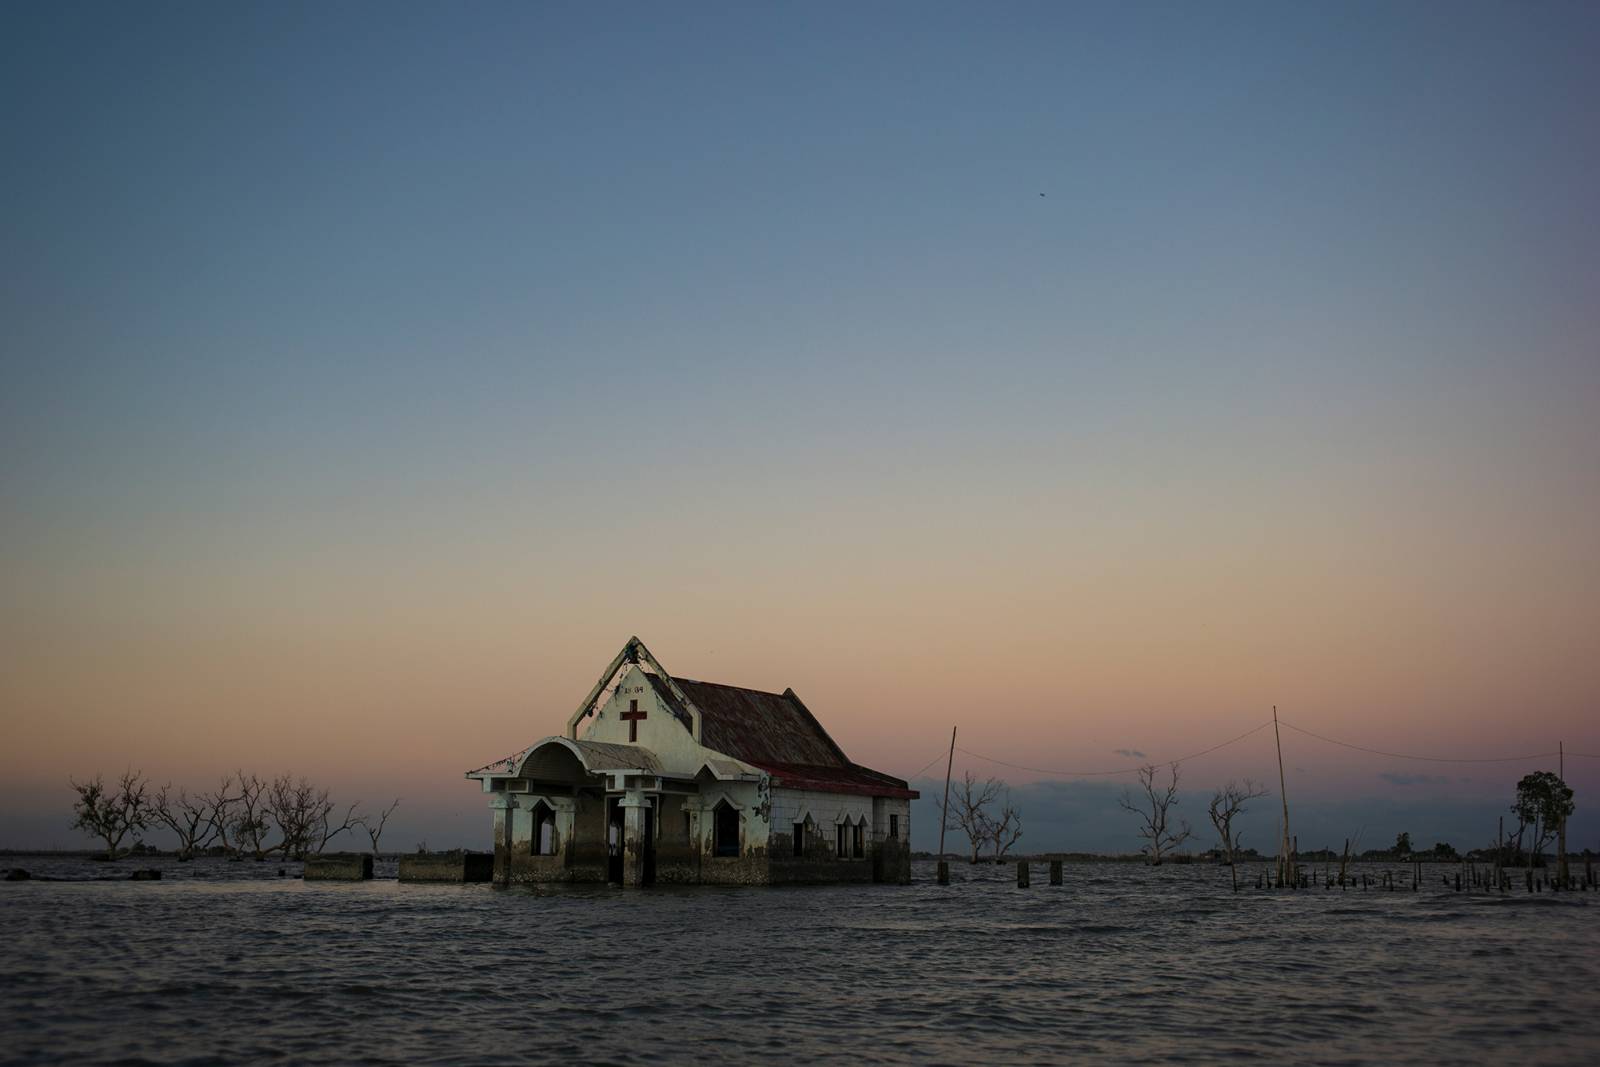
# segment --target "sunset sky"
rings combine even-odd
[[[1381,751],[1476,759],[1600,746],[1600,5],[1433,4],[279,5],[13,3],[0,10],[0,846],[75,845],[66,778],[132,769],[196,786],[234,769],[308,774],[348,799],[405,797],[390,847],[487,845],[490,819],[462,772],[556,732],[631,633],[677,674],[800,694],[855,760],[906,776],[941,754],[955,724],[965,750],[1037,770],[1110,770],[1199,751],[1271,718]],[[1330,841],[1371,813],[1371,834],[1490,836],[1519,776],[1555,761],[1435,765],[1337,748],[1285,730],[1290,799],[1326,812]],[[1070,797],[1124,783],[1020,771],[958,752],[956,765],[1034,788],[1037,833],[1022,846],[1135,848],[1131,824],[1112,835]],[[1270,729],[1183,768],[1192,788],[1276,775]],[[1567,758],[1578,802],[1574,847],[1600,847],[1600,758]]]

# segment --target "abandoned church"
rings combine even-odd
[[[852,763],[792,690],[778,694],[670,676],[637,638],[631,638],[567,722],[565,735],[548,737],[501,761],[468,773],[488,796],[494,828],[496,882],[614,882],[631,887],[662,883],[745,884],[852,882],[907,883],[910,876],[909,807],[918,794],[903,781]]]

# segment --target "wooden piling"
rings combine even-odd
[[[1017,886],[1020,888],[1028,888],[1030,884],[1030,875],[1028,862],[1020,859],[1017,863]]]
[[[1051,860],[1049,868],[1049,881],[1051,886],[1061,886],[1063,883],[1063,861],[1059,860]]]
[[[949,885],[949,866],[948,862],[944,860],[939,860],[937,866],[937,884],[942,885]]]

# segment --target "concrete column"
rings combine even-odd
[[[644,812],[649,805],[643,794],[635,790],[629,790],[619,804],[624,809],[623,876],[623,886],[642,887],[644,878],[645,839]]]
[[[494,882],[498,885],[508,885],[510,880],[511,852],[512,807],[515,802],[508,795],[501,793],[490,797],[489,804],[493,814],[494,836]]]

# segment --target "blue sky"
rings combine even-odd
[[[1600,12],[1585,4],[503,5],[66,3],[0,9],[0,594],[0,713],[17,744],[0,768],[33,809],[52,810],[67,774],[132,765],[203,781],[246,759],[271,772],[293,761],[368,793],[422,780],[443,827],[457,816],[459,772],[556,730],[598,667],[631,632],[676,655],[688,674],[780,689],[793,683],[860,761],[902,772],[955,721],[986,751],[1045,766],[1197,749],[1282,706],[1311,727],[1378,748],[1474,756],[1599,746],[1595,543],[1600,543],[1600,197]],[[1399,767],[1332,762],[1313,794],[1410,797]],[[1029,688],[1040,663],[1064,679],[1048,700]]]

